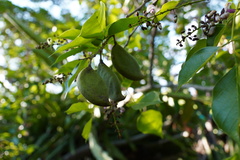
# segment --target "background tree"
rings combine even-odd
[[[81,19],[74,18],[66,11],[61,15],[61,19],[56,19],[44,9],[35,10],[16,6],[8,1],[1,1],[1,58],[1,74],[0,85],[1,89],[0,110],[1,133],[0,138],[0,157],[4,159],[104,159],[157,159],[222,159],[229,157],[233,159],[239,157],[238,151],[239,137],[238,133],[239,119],[239,58],[238,54],[239,38],[237,34],[239,30],[239,5],[236,1],[227,7],[219,5],[216,12],[212,11],[211,5],[203,1],[133,1],[107,0],[102,2],[96,1],[79,1],[81,5],[89,6]],[[116,73],[121,82],[121,88],[126,98],[118,104],[118,110],[115,103],[108,107],[99,107],[88,102],[78,91],[75,80],[78,74],[90,63],[95,70],[98,66],[100,58]],[[111,55],[112,47],[117,43],[121,46],[136,59],[145,77],[139,81],[133,81],[123,76],[112,66]],[[61,5],[58,1],[54,1],[55,5]]]

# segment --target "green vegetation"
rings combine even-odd
[[[240,3],[234,1],[223,6],[216,6],[216,10],[212,10],[211,4],[203,0],[191,1],[184,0],[167,2],[155,0],[134,1],[113,0],[91,1],[79,0],[79,5],[86,5],[86,11],[79,11],[80,17],[74,17],[67,11],[61,12],[61,18],[57,19],[45,9],[34,9],[17,6],[6,0],[2,0],[0,4],[0,48],[0,159],[8,160],[37,159],[95,159],[100,160],[117,159],[122,160],[133,159],[187,159],[232,160],[240,158],[239,148],[240,144],[239,124],[240,120],[240,48]],[[61,2],[53,0],[53,4],[61,6]],[[32,0],[37,7],[40,0]]]

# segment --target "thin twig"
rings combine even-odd
[[[206,0],[199,0],[197,1],[184,3],[184,4],[177,6],[174,8],[168,9],[162,12],[158,12],[160,13],[154,15],[152,18],[158,16],[167,12],[169,12],[173,10],[177,9],[190,5],[201,2],[204,2]]]
[[[129,17],[138,11],[140,11],[145,5],[145,4],[149,2],[151,0],[144,0],[142,4],[136,9],[132,12],[125,17],[127,18]]]
[[[180,5],[170,9],[164,10],[166,11],[159,12],[159,13],[147,18],[148,19],[145,19],[139,22],[139,26],[140,25],[147,22],[150,19],[156,18],[158,16],[171,11],[174,10],[190,5],[201,2],[203,2],[206,0],[198,0],[198,1],[183,3],[185,4]],[[141,8],[148,2],[143,1],[145,2],[139,7],[131,13],[128,15],[126,16],[128,17],[135,13],[136,12],[140,10],[141,10]]]
[[[128,39],[124,46],[124,49],[129,43],[131,38],[136,31],[138,27],[139,26],[135,27],[135,29],[129,34]]]

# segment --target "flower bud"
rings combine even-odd
[[[227,12],[229,13],[233,13],[237,10],[233,9],[227,9]]]
[[[219,22],[220,20],[221,19],[219,14],[218,13],[215,17],[215,22]]]
[[[213,16],[216,12],[216,10],[213,10],[209,12],[209,13],[205,16],[209,18]]]
[[[207,36],[212,36],[214,34],[215,30],[215,26],[211,26],[213,27],[210,27],[209,32],[208,30]]]
[[[148,5],[147,8],[146,13],[155,14],[156,12],[156,8],[157,10],[156,6],[155,6],[151,4],[152,5]]]
[[[226,12],[219,17],[222,19],[227,19],[230,13],[228,12]]]

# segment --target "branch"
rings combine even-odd
[[[150,1],[151,0],[144,0],[142,4],[136,9],[132,12],[126,16],[126,18],[130,17],[132,15],[138,11],[139,11],[144,7],[146,3]]]
[[[163,87],[178,88],[178,85],[172,84],[170,83],[166,85],[154,85],[152,88],[150,85],[146,85],[139,88],[136,88],[135,91],[138,92],[145,92],[152,89],[159,89]],[[204,91],[209,92],[207,91],[212,91],[214,87],[215,86],[204,86],[193,84],[186,84],[181,87],[182,88],[195,88],[197,90]]]
[[[66,154],[63,158],[63,160],[69,160],[80,159],[78,158],[82,157],[90,152],[90,149],[88,144],[86,144],[78,148],[74,154],[70,153]],[[118,147],[124,145],[128,144],[130,142],[135,142],[143,139],[149,136],[150,135],[143,134],[139,134],[134,136],[133,136],[129,139],[124,139],[113,141],[112,144]]]
[[[90,153],[90,149],[88,144],[85,144],[85,145],[78,148],[74,154],[70,153],[66,154],[63,158],[63,160],[71,160],[78,159],[84,156],[85,155]],[[111,143],[117,147],[118,147],[129,144],[131,142],[135,142],[141,140],[150,136],[152,135],[144,134],[133,135],[130,139],[123,139],[114,141]],[[150,144],[151,145],[163,145],[165,143],[178,139],[183,137],[183,133],[179,133],[181,134],[174,135],[170,138],[172,139],[162,139],[154,143]]]
[[[135,27],[135,29],[129,34],[128,39],[124,46],[124,49],[129,43],[131,38],[136,31],[138,27],[139,26]]]
[[[149,73],[149,84],[152,89],[154,84],[152,72],[153,68],[154,59],[155,53],[154,55],[155,42],[154,44],[157,31],[157,28],[155,27],[153,27],[151,31],[151,37],[150,42],[149,53],[148,57],[150,62]]]

